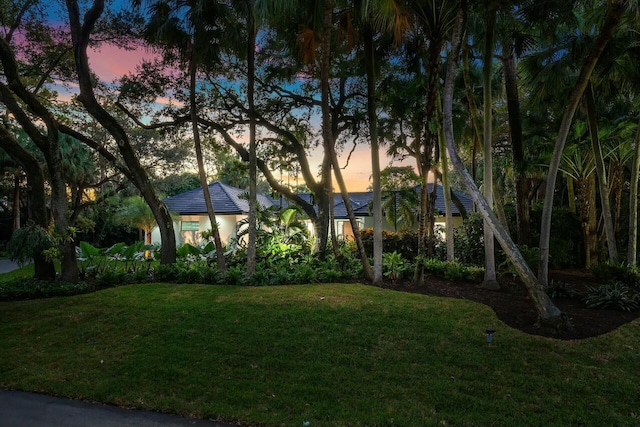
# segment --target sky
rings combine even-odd
[[[131,71],[144,60],[149,60],[153,58],[153,53],[143,48],[136,50],[130,51],[110,45],[104,45],[98,50],[89,51],[89,59],[92,70],[105,82],[113,82]],[[369,145],[359,144],[351,155],[348,167],[343,170],[343,175],[349,191],[366,191],[370,184],[371,168],[371,154]],[[318,171],[323,152],[317,151],[310,153],[311,170]],[[380,150],[381,168],[388,166],[393,160],[387,156],[383,149]],[[348,145],[340,160],[341,165],[345,164],[352,145]],[[395,161],[394,165],[414,165],[408,160],[404,162]],[[196,169],[195,158],[192,166]],[[317,118],[315,122],[319,123],[321,118]]]

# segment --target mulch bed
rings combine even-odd
[[[477,284],[454,282],[435,277],[428,277],[426,285],[419,287],[408,284],[385,284],[386,288],[407,292],[471,300],[488,305],[494,310],[500,320],[512,327],[528,333],[561,339],[581,339],[600,335],[611,331],[640,317],[640,311],[628,313],[623,311],[588,309],[580,298],[560,298],[553,300],[557,307],[568,317],[570,329],[556,330],[541,328],[537,323],[537,314],[532,301],[523,285],[513,281],[501,280],[501,289],[497,291],[484,290]],[[550,278],[564,282],[572,289],[578,292],[583,292],[589,286],[595,286],[599,284],[590,274],[578,271],[554,271],[550,273]]]

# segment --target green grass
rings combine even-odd
[[[312,426],[439,425],[490,426],[636,425],[640,423],[638,320],[604,336],[580,341],[562,341],[527,335],[500,323],[490,308],[473,302],[396,292],[360,285],[319,285],[276,287],[240,287],[154,284],[119,287],[91,294],[32,301],[0,303],[0,387],[33,391],[201,417],[260,424],[301,426],[305,420]],[[492,325],[498,329],[493,347],[486,346],[484,330]]]

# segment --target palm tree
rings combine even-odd
[[[364,43],[364,56],[367,80],[367,112],[371,147],[373,206],[373,284],[380,284],[383,278],[382,273],[382,256],[383,250],[382,227],[382,202],[381,175],[379,155],[379,140],[377,114],[377,93],[376,86],[377,82],[375,38],[374,29],[393,33],[397,43],[408,26],[408,21],[399,4],[394,0],[387,0],[382,2],[378,1],[356,2],[356,9],[360,8],[360,14],[362,18],[362,35]]]
[[[607,10],[605,19],[587,57],[582,64],[580,74],[574,86],[569,99],[564,110],[549,169],[545,191],[545,197],[541,221],[540,242],[540,258],[538,278],[543,285],[548,284],[549,240],[550,242],[551,219],[556,180],[564,149],[575,111],[589,82],[594,69],[608,42],[612,39],[614,32],[626,9],[626,2],[619,0],[612,0],[607,2]]]
[[[152,244],[152,232],[157,224],[154,214],[144,199],[138,196],[131,196],[123,201],[121,208],[116,213],[114,218],[117,223],[135,228],[141,229],[144,233],[145,237],[145,244],[150,245]]]
[[[198,171],[208,216],[212,225],[212,232],[216,249],[217,267],[222,271],[226,270],[223,247],[217,225],[216,213],[211,199],[203,155],[198,119],[197,87],[197,77],[200,64],[207,63],[212,63],[218,60],[220,49],[219,42],[224,31],[216,21],[226,12],[225,6],[217,2],[184,2],[177,0],[161,0],[149,4],[150,17],[145,31],[151,42],[161,44],[167,52],[178,51],[182,61],[187,64],[189,79],[189,100],[191,124]],[[134,3],[139,6],[142,0],[138,0]]]
[[[443,125],[449,153],[452,161],[456,169],[461,176],[469,193],[473,199],[480,212],[486,220],[508,257],[512,262],[533,300],[541,320],[546,323],[557,324],[562,323],[562,314],[549,298],[522,256],[517,247],[494,213],[491,207],[483,197],[463,163],[457,151],[455,144],[453,126],[453,97],[458,58],[465,19],[465,5],[463,0],[457,10],[455,27],[451,43],[451,50],[447,60],[448,61],[445,80],[443,106]]]

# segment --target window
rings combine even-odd
[[[199,231],[199,221],[182,221],[181,224],[181,230],[184,231]]]

